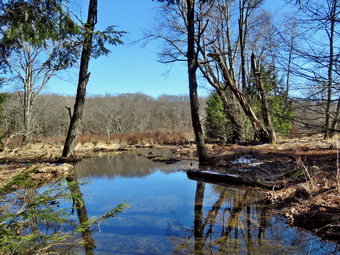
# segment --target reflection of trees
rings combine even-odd
[[[203,182],[197,182],[194,211],[194,227],[195,247],[195,254],[201,254],[202,249],[204,245],[203,234],[204,229],[203,224],[203,203],[204,197],[205,183]]]
[[[259,209],[253,201],[255,193],[249,189],[245,191],[228,189],[216,186],[212,189],[215,193],[219,193],[216,200],[212,205],[211,209],[204,215],[203,209],[205,188],[205,183],[201,182],[197,182],[195,199],[194,220],[194,248],[195,254],[204,254],[215,251],[218,249],[220,253],[238,253],[241,249],[245,249],[246,254],[254,254],[255,242],[259,240],[258,244],[261,244],[260,239],[264,236],[263,233],[267,225],[266,208]],[[257,219],[253,218],[257,216],[256,211],[260,212],[259,223],[255,223]]]
[[[178,169],[186,167],[185,163],[186,164],[190,164],[187,162],[181,162],[178,164],[171,165],[167,165],[163,163],[158,162],[154,162],[144,157],[139,156],[135,153],[127,153],[112,154],[108,154],[100,156],[95,156],[91,158],[84,160],[77,165],[77,177],[81,179],[89,177],[102,177],[104,176],[110,179],[118,177],[123,177],[127,178],[140,177],[148,176],[158,170],[166,173],[171,172]]]
[[[82,196],[82,194],[79,187],[79,184],[75,175],[69,175],[66,179],[67,182],[73,199],[73,205],[76,209],[79,222],[79,224],[84,224],[82,225],[86,226],[82,232],[82,237],[84,241],[85,251],[86,255],[93,255],[95,251],[93,251],[96,246],[90,229],[90,225],[87,225],[89,221],[85,202]]]

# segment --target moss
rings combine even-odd
[[[291,174],[290,177],[296,179],[301,177],[304,176],[304,172],[301,168],[301,170],[296,171]]]

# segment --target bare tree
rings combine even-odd
[[[245,49],[246,41],[240,41],[246,39],[247,32],[243,31],[245,28],[248,32],[248,24],[251,13],[257,8],[262,1],[258,1],[246,3],[242,2],[241,12],[247,3],[247,11],[245,15],[240,12],[240,16],[238,20],[243,19],[241,27],[237,33],[232,33],[230,22],[231,22],[230,10],[231,6],[230,2],[221,1],[217,1],[204,18],[203,25],[205,21],[207,25],[206,33],[202,36],[201,44],[199,48],[201,56],[201,70],[211,85],[217,82],[219,77],[232,93],[242,108],[254,129],[256,137],[263,143],[271,142],[275,142],[275,136],[272,136],[259,120],[251,106],[251,104],[245,93],[246,89],[246,81],[245,60]],[[237,64],[236,57],[240,56],[241,61]],[[236,77],[238,69],[242,79]],[[238,80],[242,80],[241,81],[242,86],[238,86]],[[221,85],[216,88],[222,89]],[[243,47],[243,51],[239,49]],[[264,91],[261,92],[263,96]]]
[[[318,100],[323,102],[324,120],[323,128],[324,138],[328,138],[337,131],[333,129],[333,124],[338,122],[337,106],[332,110],[334,104],[338,101],[339,95],[339,73],[337,69],[338,63],[339,48],[338,44],[339,36],[338,28],[339,22],[339,0],[327,0],[323,3],[319,1],[310,0],[312,1],[302,1],[296,5],[298,11],[294,18],[300,28],[299,44],[296,44],[293,53],[298,57],[291,63],[291,73],[304,82],[304,87],[309,93],[309,97],[314,100]]]
[[[170,34],[160,33],[151,35],[149,38],[160,38],[166,41],[171,46],[170,51],[161,53],[168,59],[163,62],[185,61],[187,64],[189,87],[189,94],[191,109],[191,113],[192,123],[200,164],[208,163],[208,157],[205,146],[202,126],[199,113],[200,108],[197,87],[198,89],[197,71],[199,67],[199,63],[197,45],[202,36],[201,27],[197,26],[196,20],[197,18],[197,5],[203,4],[210,1],[188,0],[179,1],[167,0],[168,4],[173,4],[175,8],[170,7],[168,5],[161,9],[165,12],[162,14],[166,21],[170,21],[174,17],[170,24],[166,26],[167,30]],[[173,33],[178,33],[180,37],[176,39],[172,37]]]
[[[28,43],[22,42],[21,49],[12,54],[8,62],[14,76],[7,82],[15,83],[23,114],[23,131],[22,129],[23,145],[29,141],[29,137],[34,131],[32,120],[32,111],[37,99],[37,97],[44,88],[52,76],[53,77],[57,72],[66,68],[66,66],[60,65],[51,65],[50,61],[50,57],[47,50],[41,47],[37,47]]]
[[[275,133],[271,119],[268,102],[266,95],[266,91],[265,91],[261,76],[261,71],[258,67],[258,63],[256,62],[256,58],[254,52],[252,55],[252,60],[251,65],[252,63],[252,69],[255,80],[255,82],[258,92],[261,108],[262,115],[264,122],[265,127],[269,133],[271,143],[275,143],[276,141],[276,137]]]

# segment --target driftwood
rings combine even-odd
[[[284,184],[275,182],[269,182],[258,180],[247,178],[247,177],[236,174],[229,174],[216,172],[212,171],[198,170],[187,170],[187,175],[189,179],[198,180],[210,183],[219,184],[242,185],[274,190],[282,189]]]

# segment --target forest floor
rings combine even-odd
[[[340,242],[340,186],[339,153],[340,142],[338,137],[324,141],[320,135],[307,137],[292,139],[281,139],[277,144],[257,145],[252,146],[207,144],[208,151],[212,158],[210,167],[226,174],[236,174],[247,177],[248,180],[255,180],[259,183],[264,183],[272,189],[266,191],[266,202],[277,212],[287,217],[289,223],[306,229],[326,239]],[[155,147],[159,145],[124,146],[102,143],[77,145],[75,156],[67,162],[60,160],[62,145],[55,145],[41,142],[24,147],[6,150],[0,153],[0,189],[9,185],[15,176],[26,171],[31,179],[40,182],[49,181],[68,174],[72,171],[74,165],[82,159],[98,153],[117,152],[127,150],[133,150],[137,147]],[[195,146],[191,145],[171,146],[177,159],[195,159]]]

